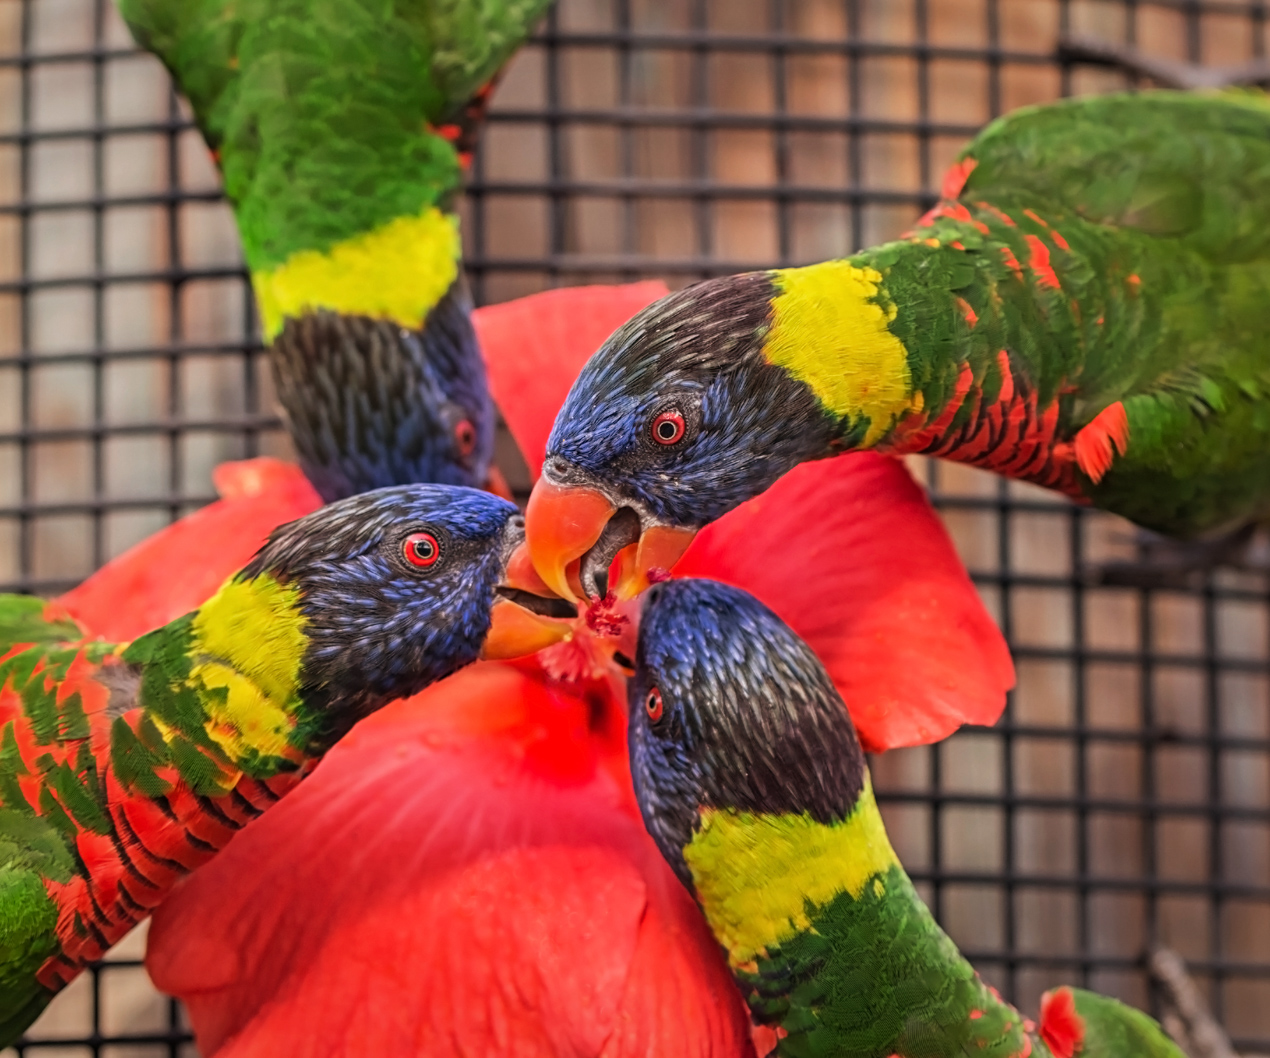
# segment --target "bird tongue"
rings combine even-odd
[[[614,558],[623,549],[639,542],[641,529],[639,517],[634,510],[627,506],[616,511],[608,521],[598,540],[583,556],[580,564],[579,577],[584,593],[588,598],[603,601],[609,593],[609,570]]]

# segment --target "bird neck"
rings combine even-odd
[[[825,454],[870,447],[896,454],[924,453],[964,462],[1078,495],[1076,453],[1068,428],[1071,411],[1067,375],[1078,370],[1071,360],[1087,341],[1098,341],[1099,316],[1083,329],[1073,299],[1063,293],[1050,259],[1058,260],[1062,236],[1034,212],[1019,210],[1017,220],[1004,210],[982,203],[972,211],[959,205],[900,240],[839,260],[774,272],[771,326],[765,341],[764,355],[810,387],[825,412],[837,421],[836,435]],[[1078,344],[1063,341],[1069,333],[1081,336]]]
[[[775,1054],[824,1054],[842,1058],[884,1058],[889,1055],[957,1056],[972,1053],[991,1058],[1015,1058],[1026,1053],[1030,1037],[1022,1017],[985,985],[934,920],[894,855],[867,779],[853,810],[845,819],[825,825],[806,815],[770,815],[721,810],[703,810],[698,830],[683,853],[699,902],[757,1022],[774,1028],[779,1041]],[[1032,1040],[1034,1054],[1049,1055],[1043,1046]]]
[[[215,595],[194,612],[136,640],[125,649],[121,658],[138,669],[137,700],[145,722],[162,740],[181,780],[200,793],[214,793],[232,785],[239,773],[262,779],[300,767],[309,757],[320,753],[320,714],[306,705],[301,693],[300,671],[308,641],[298,590],[263,573],[251,578],[231,577]],[[180,765],[188,759],[190,771]]]
[[[282,331],[286,322],[319,310],[390,321],[408,329],[421,329],[431,309],[456,285],[461,252],[458,216],[428,202],[417,210],[392,217],[371,228],[352,231],[333,243],[295,249],[278,263],[266,256],[261,265],[251,265],[251,275],[266,341],[273,341]]]

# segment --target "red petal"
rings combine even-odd
[[[562,693],[510,665],[479,665],[369,719],[348,736],[298,790],[237,836],[217,858],[194,874],[159,908],[151,928],[147,966],[158,986],[186,1000],[202,1054],[219,1058],[414,1055],[620,1056],[629,1054],[750,1055],[746,1014],[720,954],[695,907],[625,803],[629,797],[603,763],[611,747],[588,729],[594,703]]]
[[[1039,1034],[1056,1058],[1072,1058],[1081,1048],[1084,1039],[1085,1023],[1076,1010],[1074,994],[1070,987],[1061,987],[1044,993],[1041,1001]]]
[[[562,288],[475,310],[473,320],[487,365],[490,389],[535,478],[544,458],[547,439],[556,414],[583,364],[618,326],[651,302],[669,292],[661,281],[647,281],[627,285]]]
[[[992,724],[999,716],[1015,674],[1004,639],[980,600],[946,532],[921,489],[897,459],[872,453],[858,453],[800,466],[767,491],[703,530],[673,572],[678,576],[714,577],[751,591],[791,625],[818,653],[845,699],[865,747],[874,751],[940,740],[965,723]]]
[[[322,502],[299,468],[274,459],[264,458],[219,466],[213,476],[224,497],[150,536],[110,562],[78,586],[55,601],[93,635],[115,642],[129,641],[192,610],[210,597],[230,574],[247,563],[276,526],[317,509]]]

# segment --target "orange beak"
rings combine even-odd
[[[555,596],[534,570],[526,544],[521,543],[513,552],[507,563],[502,580],[498,586],[498,597],[491,608],[491,624],[481,651],[481,659],[492,660],[514,658],[534,653],[571,635],[576,614],[575,608]]]
[[[595,489],[584,486],[558,485],[542,477],[535,485],[526,510],[526,539],[533,562],[543,581],[563,598],[581,602],[584,595],[579,576],[580,561],[600,538],[617,508],[607,496]],[[630,599],[649,586],[649,573],[669,570],[682,555],[695,535],[696,530],[654,525],[642,531],[638,541],[620,550],[615,557],[610,582],[617,599]]]
[[[617,599],[621,600],[633,598],[648,588],[651,582],[650,574],[667,574],[685,552],[696,535],[697,530],[654,525],[643,531],[637,543],[621,550],[615,558],[611,579]]]

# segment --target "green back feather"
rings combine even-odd
[[[345,239],[434,205],[445,208],[460,185],[460,164],[452,144],[429,129],[453,122],[471,97],[497,72],[548,5],[544,0],[120,0],[121,11],[140,43],[163,59],[189,100],[209,145],[217,152],[228,196],[234,204],[249,266],[256,272],[276,266],[301,249],[324,250]]]

